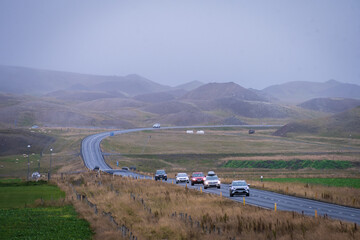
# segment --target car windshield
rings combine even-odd
[[[202,173],[196,173],[192,175],[195,177],[203,177],[205,175]]]
[[[158,170],[157,169],[156,174],[165,174],[165,171],[163,170]]]
[[[178,173],[178,175],[176,176],[181,177],[186,177],[188,175],[185,173]]]
[[[207,175],[206,180],[218,180],[218,177],[216,176],[208,176]]]
[[[233,182],[232,185],[235,186],[247,186],[247,183],[244,181],[236,181],[238,182]]]

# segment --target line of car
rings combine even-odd
[[[216,175],[214,171],[209,171],[206,177],[203,172],[193,172],[190,178],[187,173],[181,172],[176,174],[175,179],[176,184],[181,183],[189,183],[193,186],[196,184],[202,184],[204,187],[204,189],[215,187],[219,189],[221,188],[221,183],[220,178]],[[245,180],[234,180],[229,186],[229,196],[232,197],[236,195],[243,195],[250,196],[250,184],[247,184]],[[154,177],[155,181],[162,180],[167,181],[168,178],[165,170],[161,169],[162,170],[157,170]]]

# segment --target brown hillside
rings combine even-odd
[[[182,112],[194,112],[201,111],[199,110],[190,104],[180,102],[176,101],[172,101],[170,102],[165,102],[151,105],[144,108],[144,112],[145,111],[162,115],[169,114],[174,114]]]
[[[315,98],[317,99],[312,99],[298,105],[299,106],[306,109],[324,112],[337,113],[341,112],[360,106],[360,100],[358,99],[336,98]]]
[[[243,100],[254,101],[266,101],[265,99],[259,96],[254,92],[244,88],[239,85],[232,82],[227,83],[211,83],[203,85],[188,93],[184,95],[183,99],[194,100],[212,100],[222,98],[234,98]]]
[[[321,118],[313,120],[307,120],[289,123],[284,126],[276,131],[273,135],[280,136],[287,136],[287,134],[292,133],[320,134],[325,135],[331,136],[350,137],[360,137],[360,107],[358,107],[341,113],[333,115],[329,117]]]
[[[198,111],[183,111],[181,112],[165,115],[161,118],[161,122],[162,122],[173,125],[180,126],[194,125],[211,124],[218,124],[220,120],[218,117]]]
[[[86,109],[86,111],[106,112],[109,111],[117,111],[121,109],[122,108],[139,108],[145,106],[145,104],[144,103],[127,98],[107,98],[103,99],[99,99],[82,103],[76,104],[75,107],[81,109]]]
[[[14,155],[21,154],[28,154],[29,152],[28,145],[31,145],[30,152],[35,152],[39,153],[41,152],[52,143],[56,140],[49,136],[44,135],[37,133],[33,133],[27,130],[19,129],[7,129],[5,130],[0,130],[0,156]]]
[[[112,92],[113,93],[107,92],[86,91],[83,91],[85,90],[79,91],[60,90],[58,91],[52,92],[48,94],[45,95],[48,97],[55,98],[60,100],[69,101],[88,101],[105,98],[124,98],[125,96],[124,94]]]

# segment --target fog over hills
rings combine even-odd
[[[169,90],[170,87],[159,84],[135,74],[124,76],[108,76],[92,75],[75,73],[47,70],[43,70],[20,67],[4,66],[0,66],[0,92],[19,94],[41,95],[60,90],[80,90],[97,91],[116,92],[127,95],[132,96],[140,94]]]
[[[191,91],[183,96],[183,99],[202,100],[212,100],[221,98],[225,97],[229,97],[243,100],[256,101],[267,101],[254,92],[244,88],[237,84],[232,82],[228,83],[211,83],[203,85]]]
[[[337,113],[341,112],[360,106],[360,99],[337,98],[336,98],[316,98],[305,102],[298,105],[299,106],[303,108],[312,110],[317,111],[328,112],[333,113]]]
[[[194,80],[196,81],[192,81],[184,84],[179,85],[174,88],[178,89],[182,89],[188,91],[194,90],[195,89],[203,85],[204,85],[204,83]]]
[[[301,82],[292,82],[282,85],[272,86],[263,90],[247,89],[233,82],[204,84],[198,81],[194,81],[174,87],[165,86],[135,74],[124,76],[101,76],[15,67],[0,66],[0,126],[30,126],[34,124],[43,126],[106,127],[126,128],[137,126],[151,126],[155,121],[167,125],[220,124],[231,124],[257,123],[265,121],[275,123],[284,123],[293,119],[310,119],[347,109],[356,105],[359,100],[312,100],[297,106],[290,104],[284,100],[304,99],[323,94],[335,94],[334,89],[339,89],[338,94],[345,94],[357,96],[357,85],[340,83],[335,81],[330,81],[323,83]]]
[[[281,101],[285,102],[294,103],[298,103],[315,98],[337,97],[342,98],[353,98],[360,99],[360,86],[355,84],[343,83],[334,80],[330,80],[323,83],[318,82],[314,82],[298,81],[285,83],[280,85],[276,85],[270,86],[262,90],[262,91],[275,97]]]

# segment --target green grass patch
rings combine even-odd
[[[50,200],[54,200],[65,197],[65,193],[58,188],[57,186],[51,185],[44,181],[34,182],[20,182],[17,180],[4,180],[0,182],[0,208],[17,208],[34,203],[36,199]]]
[[[3,183],[19,183],[23,181],[20,179],[0,179],[0,184]]]
[[[63,207],[31,208],[7,209],[0,209],[0,221],[1,225],[0,230],[0,238],[3,239],[76,239],[92,239],[92,233],[90,229],[89,223],[82,219],[78,218],[76,213],[72,206],[65,206]]]
[[[328,186],[341,187],[345,187],[360,188],[360,178],[269,178],[262,181],[266,181],[277,182],[283,183],[288,182],[295,182],[307,184],[315,184]]]
[[[226,162],[223,167],[228,168],[254,168],[277,169],[302,169],[306,168],[323,169],[345,169],[353,167],[353,165],[350,161],[328,160],[300,160],[291,160],[287,161],[283,160],[257,160],[251,161],[247,160],[243,161],[237,160],[231,160]]]

